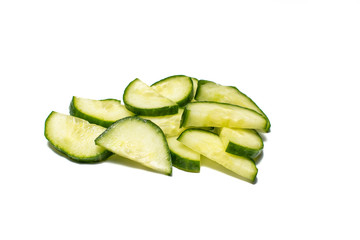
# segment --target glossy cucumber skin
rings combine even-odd
[[[245,97],[257,108],[258,112],[262,114],[266,119],[267,121],[267,126],[262,130],[265,132],[270,132],[271,124],[269,119],[267,116],[258,106],[252,99],[238,89],[237,87],[233,86],[227,86],[219,85],[223,87],[228,87],[233,89],[237,91],[239,95],[241,95]],[[205,80],[198,80],[198,85],[196,93],[194,98],[199,101],[215,101],[211,99],[199,99],[202,89],[202,86],[209,83],[209,84],[213,84],[220,85],[216,83],[211,81]],[[228,101],[227,101],[218,101],[221,102],[232,104],[236,104]]]
[[[85,164],[93,164],[100,163],[104,161],[112,155],[113,155],[113,153],[109,151],[105,151],[102,153],[98,155],[92,157],[86,158],[80,158],[69,154],[64,150],[60,147],[53,144],[51,140],[48,139],[50,146],[54,149],[62,154],[69,160],[76,163]]]
[[[125,103],[126,108],[137,115],[146,116],[157,116],[172,115],[177,113],[178,111],[178,106],[168,106],[160,108],[150,109],[139,108],[126,104]]]
[[[196,161],[184,158],[171,151],[172,163],[173,166],[178,168],[184,171],[197,173],[200,172],[200,161]]]
[[[192,88],[191,92],[187,95],[188,96],[180,101],[176,102],[177,103],[179,107],[183,107],[189,102],[193,99],[194,95],[194,91],[193,82],[191,78],[187,76],[183,75],[173,75],[158,81],[151,85],[152,86],[156,86],[154,85],[160,84],[165,81],[167,81],[172,78],[181,77],[187,77],[191,83],[192,87]]]
[[[109,121],[101,120],[99,119],[84,113],[78,110],[75,106],[75,97],[73,97],[71,102],[69,108],[70,115],[84,119],[90,122],[91,123],[96,124],[107,128],[115,121]],[[107,100],[122,102],[116,99],[104,99],[99,101],[109,101]]]
[[[230,141],[226,147],[225,151],[232,154],[249,158],[253,160],[254,159],[261,153],[262,149],[259,150],[253,149],[238,145]]]
[[[44,135],[45,137],[48,141],[50,146],[55,150],[59,152],[65,156],[65,157],[71,161],[78,163],[99,163],[104,161],[113,154],[113,153],[107,150],[105,150],[101,153],[97,155],[90,157],[80,157],[70,154],[64,149],[60,146],[54,143],[52,139],[49,136],[47,132],[47,123],[55,112],[54,111],[49,114],[49,115],[45,121],[45,128]]]

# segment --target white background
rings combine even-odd
[[[360,221],[359,173],[360,161],[358,149],[360,132],[359,94],[360,64],[360,3],[356,1],[171,1],[5,1],[0,2],[1,145],[0,176],[0,239],[210,239],[320,239],[360,239],[359,225]],[[250,184],[240,180],[214,164],[203,166],[199,175],[174,169],[172,177],[154,173],[128,163],[110,162],[94,165],[78,165],[51,151],[43,134],[45,119],[52,110],[66,113],[72,96],[100,99],[107,98],[122,98],[124,87],[136,77],[149,84],[173,74],[183,74],[228,85],[234,85],[253,99],[270,118],[272,125],[271,133],[266,134],[264,153],[258,167],[259,171],[256,184]]]

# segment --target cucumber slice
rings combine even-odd
[[[233,129],[224,127],[220,131],[219,136],[223,143],[225,147],[225,151],[229,153],[254,159],[260,154],[263,148],[263,142],[261,136],[255,130],[249,129]]]
[[[214,133],[208,131],[196,129],[187,129],[179,136],[178,141],[179,141],[188,147],[206,157],[216,162],[237,174],[246,180],[250,182],[254,182],[258,171],[255,164],[252,160],[245,157],[233,155],[225,152],[224,146],[219,136]]]
[[[192,102],[196,101],[195,98],[194,99],[197,90],[198,84],[198,79],[194,78],[191,78],[191,79],[193,83],[193,93],[194,91]]]
[[[70,106],[70,115],[78,117],[84,119],[90,122],[107,128],[114,122],[120,119],[125,117],[135,115],[126,109],[124,105],[121,104],[121,101],[114,99],[95,100],[84,98],[74,97],[72,99]]]
[[[190,172],[200,172],[200,154],[187,147],[183,144],[181,142],[177,141],[177,137],[171,137],[167,139],[172,158],[172,165],[182,170]]]
[[[51,145],[60,152],[65,154],[70,160],[81,163],[94,163],[102,161],[109,157],[112,153],[108,151],[104,148],[96,145],[94,141],[98,136],[106,130],[104,127],[89,123],[88,121],[72,116],[66,115],[53,111],[47,118],[45,122],[45,136]]]
[[[119,120],[114,123],[103,133],[95,140],[96,144],[105,148],[114,153],[140,163],[147,167],[164,174],[171,175],[172,173],[171,154],[165,137],[161,129],[155,124],[150,121],[135,116],[131,116]]]
[[[242,107],[235,105],[225,103],[211,102],[192,102],[187,105],[183,113],[181,121],[181,127],[222,127],[237,128],[256,129],[260,130],[265,131],[267,127],[267,122],[266,118],[262,115],[253,110]]]
[[[179,109],[177,114],[161,116],[139,116],[142,118],[150,120],[160,127],[164,133],[166,137],[168,137],[179,136],[184,129],[185,131],[185,128],[179,128],[182,115],[184,109],[180,108]]]
[[[151,85],[151,88],[158,92],[159,93],[163,96],[171,100],[176,103],[181,107],[185,106],[185,105],[193,99],[193,83],[190,77],[189,77],[182,75],[174,75],[176,76],[171,76],[161,80]]]
[[[247,108],[251,109],[259,113],[265,117],[267,121],[267,125],[265,129],[264,128],[265,132],[269,132],[271,124],[269,120],[263,111],[256,105],[254,101],[235,87],[231,86],[224,86],[210,81],[204,80],[198,80],[198,88],[196,92],[195,99],[198,101],[210,101],[226,103],[237,105]]]
[[[127,109],[132,112],[138,115],[151,116],[159,116],[175,114],[178,112],[178,105],[174,102],[164,97],[140,80],[135,78],[126,88],[123,97],[123,101]]]

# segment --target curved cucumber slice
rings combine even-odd
[[[183,111],[185,111],[181,108],[180,107],[177,114],[161,116],[139,116],[142,118],[150,120],[160,127],[164,133],[166,137],[168,137],[179,136],[182,131],[186,129],[184,128],[180,128],[180,123]]]
[[[96,144],[105,148],[114,153],[140,163],[154,170],[167,175],[171,175],[172,171],[171,156],[169,148],[165,137],[161,129],[156,125],[150,121],[134,116],[121,119],[112,124],[110,127],[95,140]]]
[[[267,120],[267,127],[264,129],[267,133],[270,129],[270,121],[262,110],[256,105],[254,101],[235,87],[231,86],[224,86],[210,81],[204,80],[198,80],[198,88],[196,92],[195,99],[198,101],[210,101],[226,103],[237,105],[254,110],[264,116]]]
[[[193,83],[190,77],[189,77],[182,75],[174,75],[176,76],[171,76],[161,80],[151,85],[151,88],[158,92],[159,93],[163,96],[171,100],[176,103],[181,107],[185,106],[185,105],[193,99]]]
[[[95,145],[94,139],[106,130],[105,128],[88,122],[82,119],[52,111],[45,121],[45,137],[54,148],[63,153],[70,159],[76,162],[87,163],[93,163],[102,161],[109,157],[112,153],[108,151],[105,148]]]
[[[114,122],[120,119],[125,117],[135,115],[126,109],[124,105],[122,105],[120,101],[115,99],[94,100],[90,99],[75,97],[75,95],[72,99],[70,106],[70,115],[78,117],[84,119],[90,122],[107,128]]]
[[[167,138],[167,139],[171,153],[172,159],[172,165],[182,170],[190,172],[200,172],[200,154],[187,147],[183,144],[181,142],[177,141],[177,137],[170,137],[172,138]]]
[[[260,154],[263,148],[263,142],[261,137],[255,130],[247,129],[241,129],[221,128],[219,136],[223,143],[227,152],[229,153],[254,159]]]
[[[188,147],[206,157],[218,163],[228,169],[243,177],[246,181],[253,182],[255,179],[258,171],[255,164],[252,160],[247,158],[226,153],[222,142],[219,137],[214,133],[208,131],[196,129],[187,129],[179,136],[178,141],[179,141]]]
[[[187,105],[183,113],[181,123],[181,127],[220,127],[239,128],[256,129],[264,131],[267,127],[267,122],[266,118],[262,115],[253,110],[242,107],[235,105],[223,103],[213,102],[192,102]]]
[[[135,78],[126,88],[123,97],[123,101],[127,109],[132,112],[138,115],[151,116],[158,116],[169,115],[174,114],[178,112],[178,105],[174,102],[166,98],[140,80]]]

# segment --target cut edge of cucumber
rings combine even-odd
[[[144,83],[140,79],[136,78],[128,84],[124,91],[123,98],[123,102],[126,108],[130,111],[137,115],[150,116],[160,116],[176,114],[178,112],[178,108],[179,106],[174,102],[162,96],[149,86]],[[141,84],[145,84],[148,89],[152,89],[150,90],[163,98],[163,99],[167,99],[171,104],[166,105],[166,103],[163,107],[149,108],[136,106],[128,101],[129,96],[129,93],[133,86],[137,81],[141,83]]]
[[[221,85],[217,83],[212,81],[206,80],[200,79],[202,80],[198,80],[198,85],[197,90],[195,93],[194,99],[197,100],[198,100],[198,96],[200,95],[201,90],[201,86],[206,84],[209,83],[217,85],[224,87],[227,87],[232,88],[238,92],[239,94],[244,96],[255,106],[258,111],[255,111],[261,113],[265,118],[267,120],[267,124],[265,128],[265,129],[262,130],[263,132],[268,133],[271,131],[271,124],[269,119],[262,109],[247,95],[234,86],[229,86]],[[231,105],[235,105],[237,104],[233,104]],[[201,99],[200,101],[202,102]],[[228,102],[223,102],[226,103]],[[230,102],[229,104],[231,104]],[[240,106],[239,104],[238,106]]]
[[[54,141],[50,136],[49,130],[47,126],[52,117],[54,117],[55,114],[59,114],[64,115],[69,117],[78,118],[78,117],[73,116],[60,113],[56,112],[57,111],[52,111],[48,116],[45,121],[45,125],[44,134],[45,137],[48,141],[48,145],[56,152],[60,154],[64,157],[73,162],[83,164],[91,164],[100,163],[104,161],[112,155],[114,154],[104,148],[100,153],[90,157],[82,157],[69,153],[64,147],[57,144]],[[89,122],[83,119],[79,118],[80,119],[85,122],[92,125],[97,125],[95,124],[89,123]]]
[[[156,85],[160,85],[165,82],[170,81],[173,79],[175,79],[178,77],[186,78],[190,84],[189,85],[191,86],[189,91],[187,93],[182,99],[175,101],[166,96],[165,97],[175,102],[179,107],[183,107],[193,99],[194,95],[194,90],[193,81],[191,77],[184,75],[173,75],[160,80],[156,82],[149,86],[151,87],[158,91],[158,89],[156,89]],[[159,91],[160,94],[163,95],[163,93]]]

